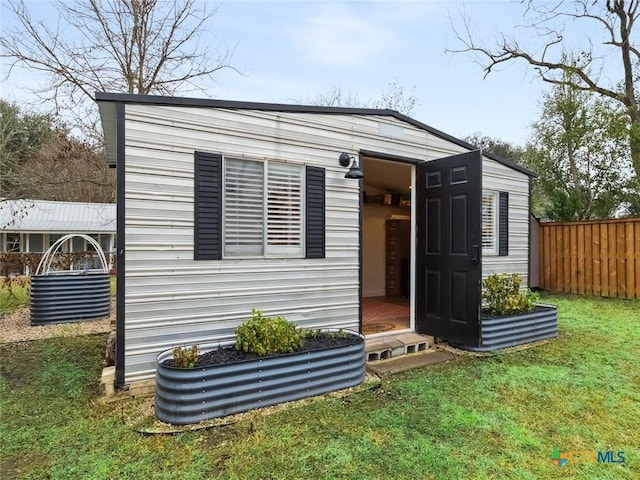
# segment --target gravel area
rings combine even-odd
[[[115,300],[112,300],[111,309],[111,315],[109,318],[51,325],[31,326],[30,321],[30,311],[29,307],[23,307],[11,313],[0,315],[0,344],[28,341],[49,338],[88,335],[88,334],[109,333],[111,330],[111,320],[115,324]]]

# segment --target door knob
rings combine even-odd
[[[470,258],[471,263],[475,265],[479,263],[480,257],[480,249],[478,245],[472,245],[472,255]]]

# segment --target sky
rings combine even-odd
[[[380,99],[384,90],[396,80],[407,93],[417,97],[418,104],[409,116],[459,138],[478,133],[522,145],[528,140],[531,125],[539,116],[539,102],[545,86],[523,62],[503,66],[485,78],[483,70],[468,53],[447,53],[447,49],[460,48],[450,22],[461,25],[461,11],[471,17],[473,30],[490,46],[500,31],[517,32],[517,27],[522,21],[523,7],[519,2],[497,1],[341,1],[236,1],[222,2],[209,27],[207,40],[212,46],[221,45],[236,49],[231,62],[242,74],[229,70],[220,72],[207,90],[210,97],[231,100],[288,103],[301,103],[336,88],[365,102]],[[7,80],[5,62],[0,89],[2,99],[20,102],[33,100],[26,87],[38,84],[38,75],[22,69],[15,69]],[[44,18],[55,18],[46,1],[26,0]],[[2,29],[13,24],[2,8]],[[192,96],[204,96],[196,91]]]

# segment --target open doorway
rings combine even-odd
[[[363,187],[362,242],[363,295],[362,302],[362,333],[366,335],[381,334],[387,332],[413,329],[412,274],[413,224],[412,201],[413,164],[379,159],[366,156],[362,160],[362,167],[364,175]]]

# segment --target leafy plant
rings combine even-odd
[[[309,329],[305,330],[305,338],[312,339],[316,339],[321,337],[323,333],[321,329]]]
[[[304,345],[305,331],[296,327],[294,323],[287,320],[283,317],[264,317],[262,311],[252,309],[252,318],[239,326],[236,330],[236,348],[242,351],[256,354],[262,356],[275,353],[290,353],[296,351]]]
[[[176,367],[181,368],[190,368],[194,367],[197,363],[198,357],[198,346],[193,344],[190,348],[188,347],[183,348],[179,347],[174,347],[173,352],[174,360]]]
[[[323,338],[327,338],[346,339],[348,335],[343,329],[340,329],[336,332],[329,331],[318,329],[308,329],[304,331],[305,338],[314,339]]]
[[[347,338],[347,334],[343,329],[339,329],[338,332],[334,332],[335,338],[341,339],[345,339]]]
[[[487,302],[489,311],[493,315],[502,315],[522,313],[532,311],[539,299],[539,295],[529,290],[525,292],[520,290],[522,280],[519,274],[515,273],[511,275],[505,273],[501,274],[492,274],[483,281],[483,292],[482,297]]]

